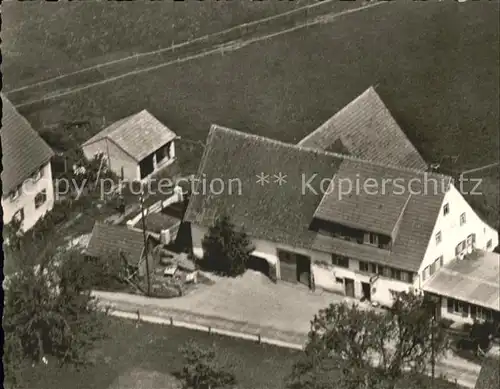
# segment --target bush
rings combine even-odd
[[[230,385],[234,385],[236,382],[235,376],[217,361],[218,351],[214,346],[208,347],[203,347],[194,342],[187,342],[180,350],[184,358],[185,362],[179,377],[184,381],[186,388],[195,389],[211,389],[226,388]]]
[[[208,270],[218,273],[225,276],[235,277],[243,274],[246,270],[246,265],[254,249],[248,236],[244,231],[237,231],[235,227],[230,221],[228,216],[222,216],[216,220],[215,224],[209,230],[202,242],[204,256],[200,262],[201,266]]]

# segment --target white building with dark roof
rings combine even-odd
[[[172,163],[175,159],[175,140],[178,139],[177,135],[163,124],[147,111],[144,110],[138,113],[117,121],[88,140],[81,146],[86,158],[90,160],[97,155],[102,153],[105,157],[109,168],[123,180],[132,181],[141,181],[146,180],[159,171]]]
[[[51,160],[54,154],[52,150],[33,128],[27,120],[21,115],[7,98],[2,93],[2,126],[1,130],[2,160],[3,170],[1,174],[2,186],[2,194],[3,220],[4,224],[8,224],[15,220],[20,224],[20,230],[24,232],[32,228],[38,220],[53,208],[54,202],[54,192],[52,179]]]
[[[425,284],[434,273],[471,248],[492,251],[498,244],[498,233],[481,220],[454,186],[450,177],[416,169],[402,168],[325,151],[286,143],[213,125],[210,131],[198,173],[204,187],[209,188],[212,181],[223,182],[226,186],[222,194],[194,188],[185,216],[185,221],[191,223],[194,255],[203,256],[202,239],[217,217],[227,213],[235,225],[244,229],[252,239],[255,249],[253,256],[268,264],[267,271],[276,275],[277,279],[344,294],[349,297],[364,298],[388,307],[393,303],[392,292],[407,291],[411,289],[422,291]]]

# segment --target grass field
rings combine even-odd
[[[167,373],[174,373],[180,369],[182,362],[178,348],[190,339],[206,345],[214,343],[223,350],[222,360],[233,362],[235,372],[244,389],[281,389],[283,379],[289,372],[298,352],[285,349],[267,346],[261,346],[254,343],[224,337],[210,336],[206,333],[146,324],[142,324],[137,329],[133,321],[112,320],[110,331],[113,337],[102,342],[97,352],[96,365],[79,372],[66,368],[60,369],[53,367],[30,368],[22,375],[26,377],[26,388],[30,389],[30,383],[40,389],[106,389],[120,375],[132,368],[140,368]]]
[[[109,330],[113,337],[102,341],[95,353],[95,364],[80,371],[75,371],[67,367],[59,368],[50,361],[48,366],[27,367],[22,373],[25,380],[23,388],[28,389],[50,389],[54,388],[67,389],[107,389],[118,377],[132,369],[143,369],[168,374],[176,373],[182,367],[182,359],[178,350],[187,340],[193,340],[203,345],[215,344],[219,349],[221,361],[230,365],[239,383],[239,389],[285,389],[284,379],[290,372],[299,352],[282,348],[257,344],[252,342],[171,327],[166,327],[149,324],[142,324],[138,327],[131,321],[112,319]],[[455,387],[437,379],[436,389],[451,389]]]
[[[2,5],[2,26],[4,86],[7,90],[97,64],[137,53],[153,50],[196,37],[216,32],[233,26],[287,11],[314,2],[314,0],[274,1],[194,1],[179,2],[142,0],[131,2],[111,2],[103,0],[64,3],[28,2],[9,2]]]
[[[452,2],[432,3],[394,3],[343,17],[331,23],[300,30],[263,42],[259,42],[222,56],[216,55],[125,78],[52,101],[31,106],[21,110],[36,127],[61,120],[76,120],[82,118],[105,118],[109,122],[146,108],[181,136],[204,140],[211,122],[292,142],[299,140],[370,85],[374,84],[400,124],[428,162],[438,160],[444,155],[460,155],[458,162],[471,168],[498,159],[498,88],[499,56],[494,44],[498,41],[497,2],[476,2],[460,4]]]

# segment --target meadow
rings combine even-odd
[[[117,378],[125,375],[130,371],[136,369],[169,375],[175,375],[182,368],[183,362],[179,349],[189,340],[205,346],[215,345],[218,350],[218,360],[230,371],[234,373],[238,382],[238,389],[285,389],[285,381],[299,355],[299,351],[259,344],[247,341],[179,328],[143,323],[136,325],[135,321],[111,318],[107,331],[111,336],[97,344],[91,358],[92,364],[77,371],[68,366],[58,367],[57,362],[49,360],[49,365],[26,366],[22,372],[24,381],[21,388],[32,389],[35,385],[39,389],[107,389],[116,383]],[[453,384],[437,379],[435,383],[435,389],[457,389]]]

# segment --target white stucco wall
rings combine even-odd
[[[112,142],[106,139],[103,139],[82,147],[85,157],[89,160],[93,159],[97,153],[103,153],[107,159],[107,163],[110,170],[114,172],[119,177],[121,177],[123,167],[124,179],[130,181],[140,180],[138,163],[124,151]]]
[[[103,153],[106,157],[109,168],[119,177],[121,177],[123,167],[124,180],[131,181],[140,180],[140,170],[139,163],[113,142],[107,139],[103,139],[87,145],[83,146],[82,149],[86,158],[90,160],[98,153]],[[156,160],[156,156],[153,157],[153,163],[154,169],[152,173],[141,180],[146,181],[160,170],[171,164],[175,159],[175,142],[171,141],[169,149],[170,151],[170,158],[166,158],[158,164]]]
[[[363,295],[361,282],[369,283],[371,275],[359,272],[359,262],[354,259],[350,259],[350,268],[348,269],[331,265],[332,262],[331,255],[327,253],[306,250],[290,246],[262,240],[252,240],[255,247],[254,255],[263,258],[276,267],[278,280],[280,277],[280,271],[279,260],[277,256],[277,250],[282,249],[291,251],[311,257],[311,270],[313,275],[316,288],[320,288],[328,292],[345,294],[345,286],[344,282],[338,282],[338,278],[349,278],[354,280],[355,298],[361,298]],[[390,291],[408,291],[412,285],[407,283],[382,277],[380,277],[375,285],[375,290],[372,289],[371,300],[386,306],[390,306],[393,300]],[[193,251],[196,256],[201,257],[203,254],[201,243],[208,229],[191,224],[192,231]]]
[[[492,251],[498,244],[498,232],[483,222],[467,202],[455,186],[452,185],[450,189],[446,194],[443,202],[424,257],[419,270],[420,286],[429,280],[429,276],[425,281],[422,278],[422,271],[442,255],[444,264],[448,263],[456,257],[455,250],[457,245],[468,237],[470,234],[475,233],[476,237],[476,248],[488,251]],[[466,223],[460,227],[460,215],[465,212],[466,216]],[[442,241],[437,245],[435,237],[438,231],[441,231]],[[445,204],[449,204],[449,213],[445,216],[443,209]],[[486,249],[487,242],[491,239],[492,243],[491,249]]]
[[[4,214],[3,219],[4,224],[8,224],[11,220],[15,213],[22,209],[24,210],[24,220],[21,226],[22,231],[26,231],[32,228],[40,218],[52,209],[54,205],[54,191],[52,177],[51,165],[50,162],[41,168],[42,176],[37,182],[33,182],[31,179],[27,179],[22,186],[20,194],[14,201],[7,197],[2,197],[2,205]],[[38,193],[45,189],[47,194],[46,202],[38,208],[35,207],[35,198]]]

